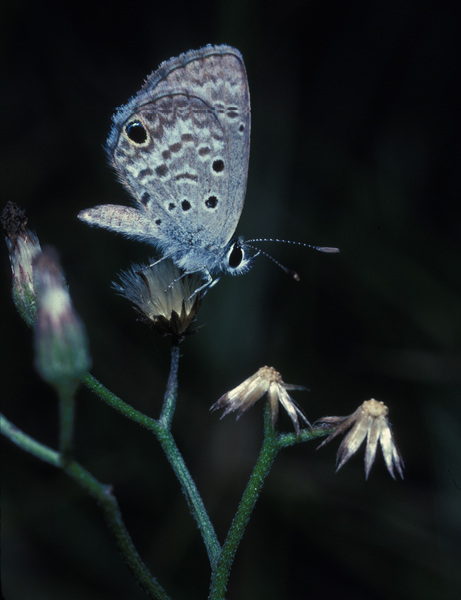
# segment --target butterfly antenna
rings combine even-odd
[[[310,248],[320,252],[329,253],[337,253],[341,251],[337,248],[333,247],[318,246],[309,244],[302,242],[278,239],[266,238],[262,238],[260,239],[255,239],[245,240],[246,243],[259,242],[275,242],[284,243],[288,244],[301,246]],[[265,254],[264,251],[260,253]],[[272,257],[270,258],[276,262]]]
[[[261,254],[269,259],[279,267],[283,271],[287,274],[291,276],[295,281],[299,282],[300,278],[297,272],[288,268],[282,264],[269,254],[260,249],[253,246],[246,241],[245,242],[246,246],[258,252],[256,254]],[[249,240],[252,241],[259,241],[257,240]],[[266,240],[258,240],[261,241],[268,241]]]

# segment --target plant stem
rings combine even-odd
[[[160,429],[158,422],[150,417],[135,409],[108,389],[89,373],[82,378],[84,384],[108,405],[124,416],[135,422],[143,427],[156,434]]]
[[[301,443],[314,440],[318,438],[325,437],[329,435],[335,428],[315,427],[315,426],[309,429],[304,429],[300,431],[298,437],[295,433],[291,433],[279,434],[277,437],[277,444],[280,449],[292,446]]]
[[[0,414],[0,430],[2,434],[19,447],[25,451],[33,455],[37,458],[56,467],[60,467],[61,465],[60,457],[59,453],[45,445],[38,442],[33,438],[23,432],[12,423],[2,414]]]
[[[260,453],[241,500],[224,543],[220,557],[212,576],[210,590],[209,600],[220,600],[224,599],[231,568],[237,550],[251,515],[267,476],[279,451],[283,448],[328,435],[331,431],[324,428],[315,428],[302,430],[298,435],[291,433],[277,435],[272,426],[269,408],[267,404],[265,415],[265,436]]]
[[[128,566],[139,583],[149,597],[158,600],[169,600],[169,597],[150,572],[140,557],[125,525],[116,499],[113,495],[110,486],[101,483],[78,463],[74,461],[70,461],[64,464],[59,453],[44,445],[20,430],[1,414],[0,417],[1,432],[19,447],[40,459],[56,467],[61,467],[65,473],[75,481],[92,497],[97,501],[102,510],[109,528],[115,537],[119,548]]]
[[[243,535],[266,478],[269,473],[279,449],[275,433],[272,427],[269,409],[267,404],[265,415],[265,435],[262,447],[254,469],[251,475],[228,533],[218,562],[212,574],[209,600],[222,600],[224,597],[234,557]]]
[[[161,413],[158,423],[164,427],[170,429],[176,404],[178,385],[179,346],[179,342],[173,343],[171,354],[171,363],[170,372]]]
[[[160,443],[178,479],[191,511],[196,521],[205,544],[211,566],[215,565],[220,553],[220,546],[213,526],[208,515],[199,492],[170,431],[168,427],[136,410],[112,393],[90,374],[83,378],[84,383],[93,391],[107,404],[123,415],[129,418],[153,433]],[[165,397],[170,403],[170,408],[174,409],[175,400],[177,389],[177,359],[179,355],[179,349],[172,349],[172,367]],[[174,399],[169,399],[173,393]],[[162,412],[167,415],[167,410]]]
[[[171,432],[166,429],[162,429],[161,433],[157,437],[173,470],[181,485],[182,490],[186,498],[190,510],[196,521],[203,539],[208,555],[211,567],[214,568],[221,552],[221,548],[214,529],[195,483],[177,447]]]
[[[64,466],[71,461],[73,454],[73,434],[74,428],[75,402],[74,398],[75,390],[72,386],[64,386],[59,389],[59,446],[61,461]]]
[[[117,500],[111,490],[111,486],[102,484],[80,465],[73,461],[64,467],[64,471],[75,481],[91,496],[97,501],[103,512],[107,525],[116,539],[119,548],[127,564],[135,577],[148,596],[157,600],[169,600],[169,597],[161,586],[152,575],[139,555],[123,520]]]

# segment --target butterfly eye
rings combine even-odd
[[[238,268],[242,261],[244,256],[243,250],[237,242],[233,247],[228,256],[228,262],[230,269],[234,269]]]
[[[253,258],[248,255],[247,248],[242,238],[239,238],[230,244],[227,251],[224,262],[222,266],[222,270],[232,275],[238,275],[247,271],[251,266]]]
[[[127,136],[133,143],[137,145],[141,145],[145,143],[148,139],[148,134],[146,129],[143,124],[139,121],[133,121],[126,125],[125,130]]]

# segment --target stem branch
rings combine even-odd
[[[254,469],[251,475],[227,535],[218,563],[212,574],[209,600],[222,600],[224,597],[234,557],[243,535],[266,478],[269,473],[279,449],[274,431],[272,427],[269,409],[267,404],[265,415],[265,435],[262,447]]]
[[[147,416],[135,409],[111,392],[90,374],[86,375],[82,381],[107,404],[125,416],[152,432],[158,440],[181,486],[191,512],[196,521],[204,542],[212,568],[216,563],[221,549],[214,529],[195,483],[187,467],[170,430],[177,394],[177,379],[179,355],[179,346],[173,346],[172,353],[171,368],[163,406],[161,416],[158,421]]]
[[[1,414],[0,416],[1,432],[19,447],[40,459],[56,467],[60,468],[98,502],[110,530],[114,536],[125,561],[135,577],[148,596],[156,600],[169,600],[169,597],[147,568],[138,553],[124,522],[116,499],[111,490],[111,486],[102,484],[76,461],[62,462],[60,454],[20,430]]]

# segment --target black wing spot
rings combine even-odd
[[[142,145],[147,141],[148,137],[147,131],[144,126],[140,121],[133,121],[125,126],[125,130],[126,134],[130,140],[134,143],[138,145]]]
[[[214,161],[212,165],[213,170],[218,173],[223,171],[224,169],[224,164],[223,160],[219,159],[218,159]]]
[[[239,131],[242,132],[245,130],[245,126],[246,125],[242,124],[239,126]]]
[[[177,206],[172,202],[170,202],[168,206],[168,210],[171,211]]]
[[[217,204],[218,204],[218,200],[216,196],[209,196],[205,202],[206,207],[212,209],[216,208]]]
[[[189,201],[187,200],[183,200],[181,203],[181,207],[183,211],[188,211],[191,207],[191,205]]]
[[[156,219],[155,222],[155,224],[159,226],[161,223],[162,222],[161,219]]]

